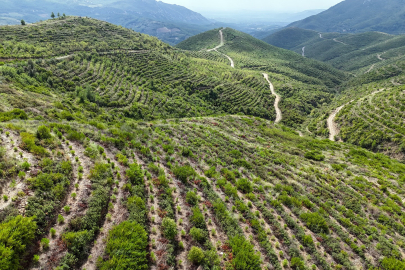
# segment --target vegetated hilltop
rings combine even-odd
[[[296,28],[286,28],[263,39],[270,44],[297,52],[301,55],[304,47],[305,57],[311,58],[328,63],[339,69],[356,73],[364,73],[376,67],[387,65],[403,58],[405,50],[404,43],[405,39],[405,35],[396,36],[378,32],[370,32],[355,34],[325,33],[320,33],[315,31]]]
[[[405,24],[403,17],[405,12],[404,3],[402,0],[374,0],[370,1],[358,0],[347,0],[341,2],[325,11],[321,13],[293,23],[288,26],[325,32],[354,33],[372,31],[378,31],[393,34],[405,34]]]
[[[342,85],[342,89],[331,104],[327,106],[310,116],[310,120],[309,130],[315,134],[320,135],[327,136],[329,132],[326,127],[326,120],[332,111],[342,105],[344,105],[343,109],[337,114],[335,121],[340,131],[339,138],[346,142],[366,148],[370,150],[387,154],[400,160],[405,160],[405,130],[403,127],[405,107],[404,89],[405,90],[405,61],[403,60],[375,69],[365,74],[357,77]]]
[[[51,20],[38,25],[1,27],[0,106],[0,255],[3,269],[169,269],[262,269],[382,269],[403,268],[405,231],[404,204],[405,165],[382,154],[376,154],[349,144],[303,137],[282,124],[274,125],[273,97],[261,72],[267,72],[277,87],[285,83],[307,90],[308,94],[324,92],[333,97],[329,85],[336,86],[346,78],[344,74],[328,66],[229,30],[223,30],[226,44],[216,52],[189,52],[175,49],[153,38],[94,20],[69,17],[64,20]],[[226,114],[243,112],[263,117],[236,115],[211,116],[220,112]],[[231,68],[223,52],[234,57],[237,68]],[[122,41],[114,43],[111,34]],[[289,66],[288,55],[294,55]],[[300,71],[306,64],[309,71]],[[322,67],[329,67],[318,75]],[[306,98],[292,93],[295,98]]]
[[[334,94],[334,88],[350,77],[346,74],[320,62],[305,58],[290,51],[272,46],[249,35],[229,28],[222,29],[225,42],[223,46],[218,49],[219,52],[227,55],[232,58],[237,69],[248,70],[252,70],[269,73],[270,78],[274,85],[276,90],[282,97],[280,105],[283,112],[283,122],[291,126],[295,126],[301,124],[312,109],[320,107],[324,103],[329,103]],[[203,52],[218,45],[220,40],[219,29],[215,29],[192,37],[180,43],[176,47],[187,50],[198,51],[192,54],[197,57],[203,57],[212,55],[212,52],[209,53]]]
[[[87,16],[110,22],[111,23],[118,24],[131,29],[154,36],[170,44],[175,44],[193,35],[207,30],[211,28],[211,22],[205,18],[200,14],[178,5],[173,5],[154,0],[108,1],[97,0],[92,2],[86,1],[71,1],[69,2],[57,0],[42,1],[34,0],[28,0],[16,1],[6,0],[2,2],[2,12],[5,22],[17,20],[18,25],[22,18],[28,23],[50,18],[51,12],[70,15],[81,16]]]
[[[37,93],[50,93],[56,89],[70,98],[81,96],[83,102],[89,102],[88,112],[79,118],[87,118],[91,115],[114,112],[115,117],[124,116],[141,119],[199,116],[228,113],[243,113],[275,120],[274,98],[261,73],[268,72],[280,92],[284,95],[283,106],[292,108],[285,113],[285,122],[294,125],[303,121],[303,116],[333,98],[332,89],[346,78],[344,74],[330,67],[315,61],[298,57],[295,62],[287,62],[288,54],[295,56],[292,52],[282,50],[250,37],[252,41],[258,42],[260,46],[266,46],[266,51],[259,51],[260,54],[250,58],[244,49],[252,51],[249,42],[242,46],[240,52],[243,57],[234,58],[243,65],[250,65],[255,60],[262,61],[263,66],[251,67],[244,69],[232,69],[225,57],[218,53],[191,52],[176,50],[154,38],[136,33],[130,30],[94,20],[74,17],[48,21],[37,25],[5,27],[0,29],[3,37],[2,42],[1,58],[42,58],[22,64],[11,64],[3,68],[2,75],[11,81],[18,81],[21,87],[26,87]],[[71,112],[70,120],[77,112],[73,105],[66,102],[63,109]],[[269,61],[259,60],[260,55],[267,55]],[[70,31],[75,31],[74,39],[68,35]],[[45,60],[41,57],[52,57]],[[280,62],[279,66],[272,62]]]

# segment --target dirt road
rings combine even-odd
[[[227,57],[230,62],[231,67],[234,68],[234,62],[232,58],[227,55],[222,53],[218,51],[218,49],[224,46],[224,39],[222,30],[226,29],[227,28],[222,28],[224,29],[219,30],[220,38],[220,44],[214,48],[212,49],[207,50],[207,52],[215,51],[220,53],[226,57]]]
[[[273,95],[276,96],[275,102],[274,105],[276,112],[276,118],[275,122],[276,124],[280,122],[282,119],[282,113],[278,106],[281,99],[281,97],[275,92],[274,87],[269,78],[268,74],[264,73],[263,74],[264,78],[266,79],[269,84],[270,88],[270,89]]]

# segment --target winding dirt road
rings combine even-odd
[[[220,38],[220,44],[214,48],[212,49],[207,50],[207,52],[215,51],[219,53],[220,53],[226,57],[227,57],[230,62],[231,67],[234,68],[234,62],[232,58],[227,55],[222,53],[218,51],[218,49],[224,46],[224,39],[222,31],[223,30],[227,28],[222,28],[224,29],[219,30]]]
[[[302,49],[302,56],[305,57],[305,45]]]
[[[333,40],[334,41],[338,43],[340,43],[344,45],[349,45],[345,43],[336,39],[335,37]]]
[[[345,105],[342,105],[331,113],[331,114],[327,120],[327,124],[329,131],[329,138],[331,141],[335,141],[335,136],[338,135],[339,131],[338,131],[336,123],[335,124],[334,120],[336,116],[339,112]]]
[[[368,73],[372,71],[375,66],[375,64],[373,64],[369,69],[369,70],[364,73]]]
[[[275,102],[274,105],[276,112],[276,117],[275,124],[279,123],[282,119],[282,113],[278,106],[281,99],[281,97],[275,92],[274,87],[269,78],[268,74],[264,73],[263,74],[264,78],[266,79],[269,84],[270,88],[271,91],[274,96],[276,96]]]

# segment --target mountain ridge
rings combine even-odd
[[[321,13],[290,24],[286,27],[296,27],[324,32],[354,33],[370,31],[379,31],[394,34],[405,34],[405,24],[403,18],[405,14],[405,5],[403,0],[375,0],[371,1],[357,0],[346,0],[336,5]]]

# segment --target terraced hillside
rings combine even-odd
[[[303,136],[283,124],[294,126],[296,118],[307,122],[306,113],[314,120],[337,102],[333,99],[340,86],[348,90],[341,102],[365,95],[366,90],[356,91],[361,84],[370,83],[368,91],[372,92],[376,86],[402,83],[402,65],[375,70],[342,85],[347,76],[331,67],[249,38],[230,29],[223,29],[224,44],[215,51],[186,51],[172,48],[154,39],[122,29],[125,50],[106,38],[102,48],[96,43],[91,51],[76,51],[61,47],[38,54],[21,56],[14,50],[8,50],[7,61],[0,66],[0,269],[157,269],[218,269],[239,270],[280,269],[404,269],[405,260],[405,234],[404,199],[405,165],[383,154],[376,154],[351,144]],[[78,18],[67,18],[83,31],[82,42],[90,43]],[[56,20],[43,23],[51,29],[63,22]],[[64,45],[76,43],[66,35],[61,41]],[[398,88],[392,102],[403,100]],[[250,46],[257,46],[257,53],[248,54]],[[233,69],[224,54],[236,61]],[[322,127],[315,124],[309,127],[315,133]],[[26,31],[27,28],[16,27],[9,32]],[[41,40],[31,42],[41,48]],[[94,20],[83,20],[91,25]]]
[[[288,125],[293,126],[299,126],[304,120],[305,116],[309,114],[313,108],[318,108],[324,103],[329,103],[335,91],[334,88],[349,77],[348,75],[319,62],[299,56],[292,52],[269,45],[264,42],[238,31],[229,28],[221,29],[225,41],[223,46],[217,49],[218,52],[226,55],[233,60],[235,68],[239,70],[250,70],[263,72],[267,73],[277,92],[281,97],[280,108],[283,113],[283,122]],[[217,46],[220,41],[219,28],[211,31],[192,37],[177,45],[177,47],[186,50],[190,50],[192,55],[196,57],[207,58],[214,60],[218,59],[218,53],[214,51],[206,52],[213,48],[217,39]],[[229,63],[223,55],[222,60]]]
[[[400,160],[404,160],[405,148],[405,130],[403,129],[405,102],[403,96],[405,80],[404,71],[405,65],[405,61],[399,61],[394,64],[379,68],[369,72],[350,81],[343,86],[341,91],[330,105],[323,108],[311,116],[309,127],[309,131],[321,136],[328,136],[330,133],[327,127],[326,120],[336,108],[342,106],[342,108],[336,115],[335,122],[338,129],[337,139],[341,139],[346,142],[361,146],[365,148],[387,154]]]
[[[215,115],[226,113],[241,113],[258,116],[269,119],[275,119],[274,100],[266,80],[262,76],[263,71],[267,71],[279,94],[283,97],[280,105],[285,111],[283,121],[292,126],[303,123],[303,117],[312,110],[331,100],[333,89],[345,79],[346,75],[328,66],[299,57],[294,61],[287,61],[289,55],[295,55],[290,52],[272,47],[246,35],[229,42],[229,36],[237,31],[225,29],[224,34],[228,39],[222,50],[230,44],[239,50],[242,57],[229,53],[236,61],[236,69],[231,69],[227,58],[218,52],[193,52],[177,50],[155,39],[126,29],[101,22],[99,27],[97,20],[69,17],[63,20],[59,19],[25,27],[17,26],[0,28],[3,34],[0,57],[8,61],[24,58],[38,58],[16,64],[10,63],[3,67],[1,73],[5,81],[16,82],[21,87],[37,93],[49,94],[57,89],[57,95],[63,94],[67,99],[57,108],[50,111],[53,115],[58,114],[61,119],[82,120],[104,115],[113,111],[114,117],[128,117],[138,119],[147,119]],[[87,109],[81,116],[73,105],[74,101],[78,96]],[[249,59],[248,54],[252,42],[258,46],[264,46],[263,50]],[[75,39],[70,39],[67,33],[75,29]],[[253,66],[255,60],[262,61],[263,66]],[[258,57],[265,54],[269,57],[266,62]],[[52,33],[50,37],[44,37],[47,32]],[[39,118],[48,116],[36,114]]]
[[[193,269],[200,265],[212,269],[261,269],[268,268],[331,269],[342,267],[349,269],[362,269],[387,264],[403,257],[405,227],[402,214],[404,165],[381,155],[377,155],[348,145],[300,137],[287,129],[283,130],[260,118],[227,116],[214,118],[197,118],[172,121],[144,122],[122,126],[118,123],[105,130],[75,123],[42,125],[37,121],[16,121],[2,124],[2,162],[7,181],[3,180],[3,195],[0,225],[5,229],[15,224],[19,236],[23,229],[28,232],[22,240],[27,248],[12,246],[14,263],[20,263],[33,269],[50,269],[56,266],[75,269],[83,265],[88,269],[110,269],[114,267],[137,269],[164,269],[171,266],[180,269]],[[18,166],[14,171],[6,166],[16,158]],[[17,150],[6,148],[11,139]]]
[[[292,27],[281,30],[263,39],[267,43],[299,53],[301,55],[304,47],[305,57],[315,59],[330,64],[336,68],[358,74],[363,74],[369,72],[375,68],[381,67],[395,62],[404,58],[404,54],[405,50],[404,45],[405,35],[396,36],[380,32],[369,32],[357,34],[325,33],[320,33],[316,31],[296,28]]]

